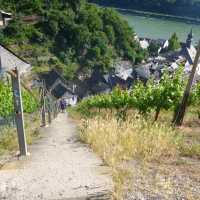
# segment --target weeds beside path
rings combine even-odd
[[[108,168],[103,166],[101,160],[84,145],[78,141],[77,131],[75,123],[68,118],[66,114],[60,114],[56,120],[47,128],[42,129],[42,138],[32,145],[29,150],[31,154],[30,157],[10,162],[0,170],[0,199],[13,200],[23,200],[27,199],[31,200],[44,199],[48,200],[59,199],[71,199],[76,198],[85,199],[97,196],[101,199],[110,199],[108,196],[112,189],[112,181],[110,177]]]
[[[115,113],[110,113],[102,111],[98,113],[91,115],[82,119],[80,124],[80,135],[82,140],[91,146],[96,153],[101,156],[105,163],[112,168],[112,173],[115,186],[114,196],[118,199],[135,200],[151,200],[155,199],[170,200],[180,199],[193,200],[198,200],[200,196],[200,173],[199,146],[200,142],[198,134],[194,133],[194,129],[191,127],[190,134],[181,129],[174,128],[164,121],[154,122],[151,118],[147,119],[134,113],[130,113],[125,120],[121,120],[116,117]],[[81,112],[79,114],[72,110],[71,115],[80,120]]]

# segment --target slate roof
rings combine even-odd
[[[4,17],[11,18],[12,17],[12,13],[9,13],[2,10],[0,10],[0,14],[4,16]]]
[[[194,59],[196,55],[196,50],[194,46],[192,45],[191,44],[190,48],[186,47],[186,46],[182,49],[182,53],[183,55],[190,64],[191,66],[193,63]]]
[[[48,89],[50,89],[53,84],[54,84],[57,79],[62,79],[60,75],[54,70],[51,71],[46,73],[43,73],[38,76],[43,80],[45,81],[46,87]]]
[[[18,69],[20,73],[24,73],[31,69],[31,65],[24,60],[18,56],[13,52],[12,51],[1,44],[0,45],[0,73],[6,72],[11,70],[15,68],[17,68]]]
[[[73,95],[73,93],[72,91],[68,86],[65,79],[55,70],[53,70],[47,73],[43,73],[39,75],[40,79],[44,80],[45,82],[46,87],[49,91],[51,90],[51,94],[55,97],[57,98],[61,98],[64,94],[68,92],[69,94]],[[60,79],[61,83],[58,83],[52,90],[51,89],[51,88],[58,79],[59,81]]]
[[[59,84],[51,91],[51,93],[52,95],[57,98],[61,98],[67,91],[67,90],[63,85]]]
[[[128,69],[127,69],[123,71],[119,72],[121,73],[116,74],[116,76],[126,81],[128,78],[134,78],[132,76],[133,70],[134,69],[130,68]]]
[[[145,66],[141,66],[133,69],[133,75],[132,73],[134,80],[136,80],[138,79],[145,82],[149,79],[151,74],[150,70],[150,66],[148,65],[143,65]]]
[[[72,92],[65,87],[61,84],[58,84],[51,92],[52,95],[57,98],[60,98],[64,96],[67,97],[72,97],[74,95],[73,92]]]

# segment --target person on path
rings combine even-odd
[[[64,98],[60,100],[60,108],[63,114],[65,111],[67,106],[66,101]]]

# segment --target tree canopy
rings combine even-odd
[[[175,34],[177,33],[174,33],[169,40],[169,44],[168,49],[169,51],[173,51],[179,49],[181,46],[177,35]]]
[[[73,79],[79,72],[83,71],[89,74],[96,68],[98,68],[104,72],[109,70],[112,68],[114,59],[117,57],[130,60],[136,64],[142,61],[145,57],[146,53],[134,39],[134,30],[131,29],[126,21],[120,17],[116,11],[106,8],[100,8],[93,4],[88,3],[84,0],[34,0],[30,2],[29,0],[20,0],[20,4],[17,0],[7,1],[0,0],[0,8],[6,11],[12,11],[14,18],[5,29],[0,31],[0,42],[14,48],[15,51],[23,57],[30,60],[35,67],[36,65],[38,71],[51,67],[56,67],[68,78]],[[39,20],[28,23],[22,19],[27,15],[31,16],[35,15],[39,16]]]

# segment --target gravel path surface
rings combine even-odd
[[[101,160],[93,153],[90,150],[87,146],[78,141],[76,126],[67,116],[67,114],[59,114],[58,118],[53,122],[51,126],[42,129],[41,132],[42,138],[29,148],[30,157],[17,159],[10,162],[3,166],[0,171],[0,200],[4,199],[7,200],[36,200],[40,199],[53,200],[67,200],[102,199],[110,199],[110,194],[113,187],[112,180],[109,174],[109,169],[103,165]]]

